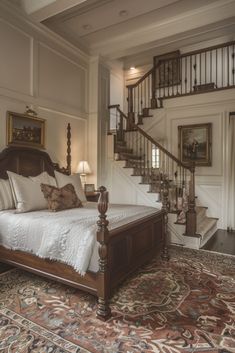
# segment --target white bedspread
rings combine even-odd
[[[7,248],[15,250],[19,250],[32,253],[42,258],[47,258],[60,261],[70,265],[83,276],[88,268],[93,271],[98,271],[98,248],[96,240],[96,235],[98,215],[97,206],[95,203],[88,203],[82,208],[74,209],[62,211],[55,213],[44,210],[18,214],[14,210],[0,211],[0,244]],[[143,206],[117,205],[109,205],[107,216],[110,230],[158,211],[156,208]]]

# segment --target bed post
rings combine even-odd
[[[108,262],[109,255],[109,251],[108,247],[109,241],[108,221],[106,218],[106,214],[108,207],[108,193],[105,187],[101,186],[99,189],[100,195],[98,203],[99,219],[97,223],[98,227],[97,234],[97,240],[99,243],[99,261],[98,284],[97,292],[98,296],[98,301],[97,318],[98,318],[104,321],[108,319],[111,315],[111,311],[108,302],[110,294],[110,281],[109,260]]]
[[[71,174],[71,128],[70,123],[68,123],[67,128],[67,168],[66,168],[69,175]]]
[[[163,236],[163,245],[162,252],[161,256],[163,260],[167,261],[169,260],[168,245],[167,247],[168,239],[168,205],[169,187],[169,183],[166,179],[163,181],[162,190],[162,210],[164,211],[164,215]]]

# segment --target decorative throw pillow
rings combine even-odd
[[[68,184],[60,188],[45,184],[41,184],[41,189],[43,193],[48,205],[48,209],[54,211],[58,211],[67,209],[74,208],[82,207],[82,204],[79,198],[78,198],[73,185],[72,184]]]
[[[9,180],[0,179],[0,211],[2,210],[11,209],[15,208],[13,197],[11,189]]]
[[[49,176],[45,171],[39,175],[35,177],[25,177],[12,172],[7,171],[10,183],[14,201],[15,201],[15,206],[18,212],[25,212],[37,210],[46,209],[47,207],[47,203],[41,191],[40,185],[42,182],[49,183],[50,181]]]
[[[83,203],[87,202],[86,197],[84,191],[82,187],[80,176],[80,174],[69,175],[65,175],[56,171],[55,172],[55,177],[57,182],[57,186],[61,188],[67,184],[72,184],[78,197],[81,201]]]

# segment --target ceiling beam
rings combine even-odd
[[[30,17],[30,18],[39,23],[66,10],[67,10],[77,5],[79,5],[89,0],[49,0],[51,3],[35,11],[31,12]]]

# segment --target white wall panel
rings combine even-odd
[[[65,105],[75,107],[81,111],[86,112],[86,70],[75,63],[69,60],[65,57],[45,46],[40,43],[39,50],[39,76],[38,91],[40,97],[61,103]]]
[[[221,183],[217,185],[213,185],[213,181],[209,181],[202,184],[199,182],[196,183],[196,194],[198,199],[197,204],[208,208],[207,212],[207,216],[219,218],[218,224],[218,228],[223,228],[223,222],[221,204],[222,206],[222,183]]]
[[[45,146],[53,161],[58,162],[62,166],[66,166],[66,152],[67,148],[66,141],[67,129],[67,124],[71,123],[72,137],[72,171],[75,172],[79,161],[84,159],[87,142],[87,122],[86,118],[87,86],[87,72],[88,62],[81,61],[80,66],[80,57],[74,57],[73,61],[67,51],[58,43],[59,51],[54,51],[44,44],[44,39],[48,46],[49,38],[45,39],[42,28],[39,34],[35,25],[30,30],[30,36],[26,33],[30,24],[23,21],[14,25],[13,20],[4,17],[4,19],[0,18],[0,127],[0,151],[6,147],[6,121],[7,111],[11,111],[20,113],[24,113],[28,104],[37,112],[39,117],[46,119],[46,141]],[[56,44],[51,41],[52,48]]]
[[[1,19],[0,20],[0,87],[4,88],[21,93],[30,95],[31,93],[31,56],[31,43],[32,39],[25,33],[12,26]]]

